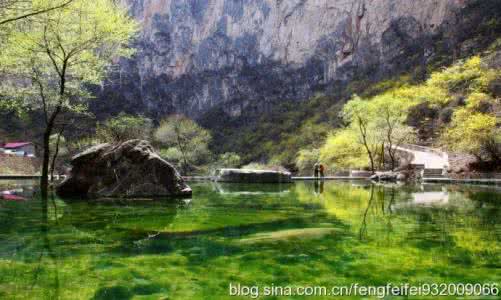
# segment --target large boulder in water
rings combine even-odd
[[[290,172],[273,171],[267,170],[257,170],[235,169],[221,169],[217,171],[217,175],[216,180],[220,182],[241,183],[289,183],[292,181]]]
[[[90,148],[72,158],[72,169],[69,177],[57,187],[57,194],[62,197],[116,198],[123,197],[156,197],[191,196],[191,189],[173,166],[158,156],[148,142],[141,140],[131,140],[118,144],[101,144]]]

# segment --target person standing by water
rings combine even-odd
[[[320,170],[320,165],[319,163],[315,163],[314,168],[314,177],[317,178],[318,178]]]
[[[321,164],[319,165],[319,169],[320,177],[323,178],[324,178],[325,170],[325,168],[323,164]]]

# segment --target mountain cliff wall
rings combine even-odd
[[[133,59],[122,61],[115,69],[112,76],[100,92],[100,97],[107,99],[100,106],[119,106],[126,111],[140,111],[157,118],[176,111],[196,118],[214,107],[221,107],[229,116],[238,116],[246,110],[264,110],[274,101],[305,100],[317,92],[329,92],[340,88],[354,78],[363,76],[375,79],[384,77],[389,74],[406,70],[412,66],[433,58],[431,46],[435,37],[443,33],[442,28],[452,20],[455,13],[465,6],[466,0],[245,0],[121,0],[143,27],[136,44],[138,51]]]

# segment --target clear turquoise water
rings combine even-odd
[[[250,299],[250,297],[230,297],[229,285],[264,286],[340,286],[354,283],[371,286],[404,283],[501,283],[501,190],[494,188],[430,185],[409,187],[383,186],[344,182],[327,182],[323,185],[306,182],[284,185],[238,185],[203,183],[191,184],[195,194],[190,201],[138,201],[74,202],[52,199],[44,212],[40,201],[32,197],[31,182],[0,182],[0,190],[11,190],[26,200],[0,200],[0,299]],[[265,299],[305,299],[301,296],[269,297]],[[335,299],[327,296],[312,299]]]

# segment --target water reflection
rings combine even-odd
[[[241,184],[229,183],[211,182],[214,191],[216,191],[220,194],[237,196],[242,195],[270,195],[283,196],[287,195],[290,191],[292,184]]]
[[[50,230],[58,223],[51,224],[50,220],[57,220],[58,218],[57,208],[53,210],[54,216],[50,216],[49,205],[48,201],[42,201],[41,219],[40,228],[40,236],[42,240],[42,247],[40,251],[38,260],[39,264],[38,270],[46,269],[51,271],[47,272],[48,277],[53,276],[53,290],[47,291],[53,293],[48,298],[55,299],[60,299],[60,290],[59,267],[59,258],[52,245],[50,238]],[[53,194],[51,200],[54,207],[58,207]],[[39,272],[35,272],[35,283],[39,276]]]
[[[39,299],[108,299],[112,298],[181,299],[226,299],[228,282],[292,285],[300,283],[317,283],[321,285],[341,285],[357,282],[368,285],[377,285],[389,282],[496,282],[500,281],[501,229],[500,193],[494,190],[454,186],[427,185],[421,186],[374,185],[362,182],[319,182],[299,182],[289,185],[245,185],[198,183],[193,185],[193,199],[190,203],[166,201],[135,202],[120,200],[103,202],[65,201],[54,197],[45,205],[39,201],[3,202],[0,208],[0,298]],[[9,186],[1,190],[10,190],[16,187]]]
[[[318,181],[319,180],[315,180],[314,184],[315,190],[315,195],[318,196],[322,194],[323,194],[324,190],[324,180]]]
[[[377,240],[382,243],[392,237],[401,236],[412,227],[432,226],[422,230],[427,234],[431,231],[448,232],[450,224],[457,223],[457,220],[451,220],[451,216],[456,215],[470,213],[475,211],[479,220],[487,221],[495,214],[499,212],[500,193],[495,190],[486,190],[468,187],[430,185],[410,186],[386,185],[377,185],[360,183],[356,185],[352,183],[331,184],[326,186],[323,197],[319,197],[320,185],[313,182],[313,190],[311,194],[307,192],[309,188],[308,184],[295,186],[301,201],[307,203],[318,203],[324,207],[327,212],[352,226],[356,230],[359,241]],[[492,201],[499,204],[491,205]],[[478,197],[480,193],[484,197]]]
[[[31,199],[33,196],[35,191],[34,188],[34,181],[30,180],[22,180],[18,181],[10,180],[4,180],[0,182],[0,201],[25,201]]]

